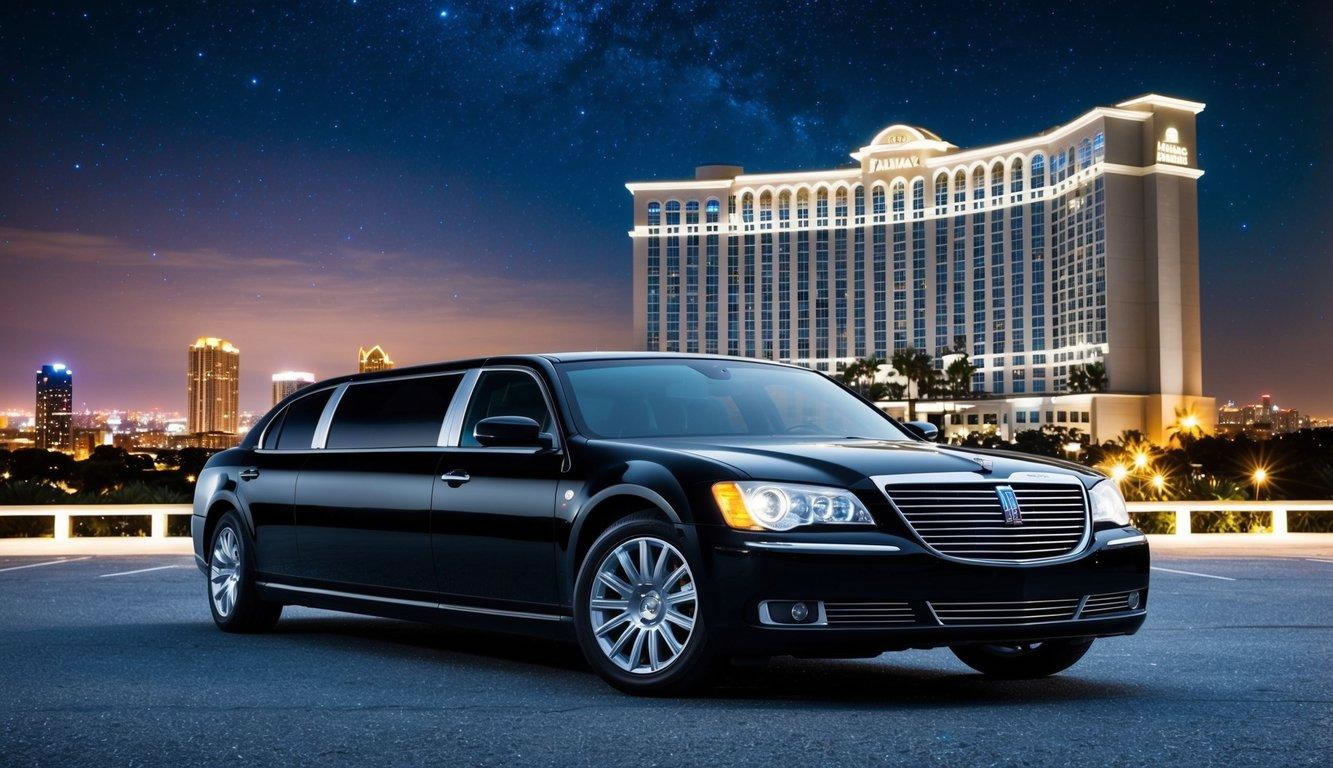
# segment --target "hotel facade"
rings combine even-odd
[[[1161,442],[1182,414],[1190,413],[1209,430],[1215,410],[1212,399],[1203,396],[1199,304],[1196,119],[1204,104],[1150,94],[1111,107],[1097,107],[1044,133],[996,145],[963,149],[922,128],[892,124],[851,155],[857,164],[832,170],[754,174],[726,165],[699,166],[692,180],[629,182],[633,199],[634,325],[637,342],[648,350],[737,355],[790,362],[835,374],[850,361],[912,347],[930,352],[939,366],[959,347],[978,368],[972,382],[975,399],[918,403],[917,411],[952,433],[990,430],[1009,438],[1018,430],[1051,424],[1073,427],[1100,441],[1134,428]],[[1070,368],[1094,362],[1105,364],[1108,382],[1102,393],[1069,394]],[[902,412],[903,403],[884,403],[888,410]]]

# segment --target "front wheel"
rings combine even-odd
[[[253,632],[271,629],[278,622],[283,605],[262,600],[253,577],[255,569],[252,541],[236,512],[228,511],[222,515],[213,531],[208,568],[208,594],[210,611],[218,627],[227,632]]]
[[[581,564],[575,589],[574,612],[577,638],[586,660],[607,682],[628,693],[655,695],[682,693],[704,682],[715,669],[716,658],[701,609],[694,565],[684,553],[680,537],[673,526],[652,515],[635,515],[614,524],[595,541]]]
[[[1091,647],[1092,639],[1085,638],[1002,644],[964,645],[951,647],[952,652],[968,666],[988,676],[1003,679],[1023,679],[1044,677],[1058,673],[1070,667],[1082,658]]]

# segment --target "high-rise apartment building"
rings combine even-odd
[[[188,348],[187,391],[187,432],[193,434],[212,432],[235,434],[238,430],[239,408],[239,350],[228,341],[214,337],[200,337]]]
[[[394,363],[385,350],[379,345],[375,345],[369,348],[360,347],[358,351],[358,371],[362,373],[378,371],[389,370],[394,367]]]
[[[42,366],[36,373],[35,448],[72,453],[74,449],[72,425],[72,371],[62,364],[56,363]]]
[[[272,374],[272,404],[275,405],[286,397],[304,387],[314,383],[315,378],[313,373],[296,371],[284,371]]]
[[[827,170],[750,174],[733,165],[699,166],[693,180],[629,182],[633,198],[634,326],[639,345],[648,350],[729,354],[787,361],[835,374],[853,360],[912,347],[942,358],[959,347],[978,368],[971,381],[975,397],[919,408],[949,432],[991,429],[1002,434],[1052,424],[1078,428],[1100,440],[1132,428],[1164,441],[1169,426],[1187,413],[1208,428],[1215,410],[1202,385],[1196,183],[1200,176],[1194,123],[1204,104],[1148,94],[1110,107],[1098,107],[1040,134],[965,150],[922,128],[893,124],[851,154],[855,165]],[[1092,363],[1105,365],[1107,385],[1097,394],[1071,393],[1071,370]]]

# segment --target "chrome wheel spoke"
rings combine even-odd
[[[661,671],[676,661],[688,647],[697,615],[697,596],[691,571],[681,552],[672,544],[656,537],[641,536],[622,542],[602,558],[590,591],[586,596],[590,623],[594,638],[602,653],[616,666],[633,674],[648,674]]]
[[[216,612],[224,618],[230,615],[235,605],[240,575],[240,546],[239,541],[233,529],[227,526],[218,533],[210,562],[210,592]]]

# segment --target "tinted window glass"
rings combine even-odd
[[[321,414],[333,390],[327,389],[302,398],[294,402],[287,408],[277,445],[278,449],[310,449],[313,436]]]
[[[490,371],[482,374],[476,386],[465,417],[460,442],[462,446],[478,446],[474,433],[475,425],[482,419],[497,416],[522,416],[531,418],[541,424],[543,433],[552,431],[552,419],[539,384],[532,375],[521,371]]]
[[[281,433],[282,424],[286,413],[286,408],[283,411],[277,414],[266,428],[261,447],[265,449],[272,449],[276,447],[278,441],[278,437]]]
[[[397,379],[349,386],[339,402],[330,427],[326,448],[345,448],[427,447],[437,445],[442,423],[452,397],[461,379],[461,375],[450,375]]]
[[[817,372],[788,367],[727,361],[671,360],[663,361],[607,361],[560,365],[580,431],[593,437],[758,436],[860,437],[887,440],[909,439],[885,415]]]

